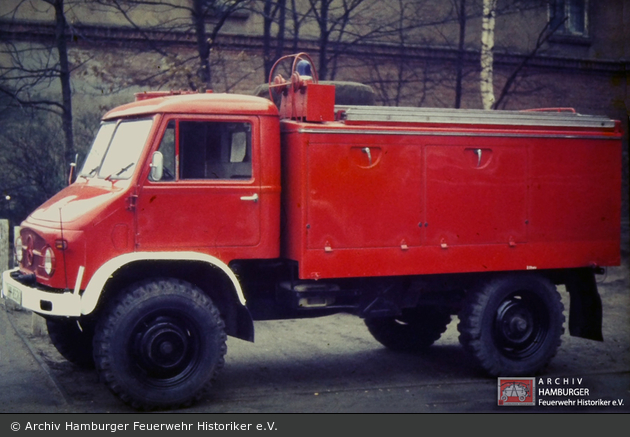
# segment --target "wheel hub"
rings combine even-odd
[[[531,317],[529,317],[518,310],[512,310],[503,316],[501,328],[504,336],[510,341],[516,343],[521,343],[527,339],[531,333],[533,328]]]
[[[149,375],[159,379],[166,379],[178,376],[190,365],[194,352],[194,348],[191,343],[193,341],[188,330],[176,320],[167,317],[155,320],[137,331],[135,338],[134,347],[139,366]]]
[[[531,350],[536,348],[545,330],[541,323],[540,318],[535,314],[536,309],[531,302],[519,296],[513,296],[502,302],[497,311],[494,325],[495,337],[497,344],[501,349],[503,353],[509,356],[526,356]]]
[[[165,323],[150,328],[143,336],[141,343],[143,349],[143,353],[153,365],[164,368],[171,368],[178,365],[186,355],[188,348],[188,339],[185,332],[183,332],[176,326]]]

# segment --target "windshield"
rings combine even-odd
[[[145,144],[153,122],[152,119],[137,120],[114,122],[107,122],[102,124],[87,157],[80,176],[87,178],[95,176],[106,179],[129,179],[133,173],[141,152]]]
[[[102,124],[97,134],[90,150],[90,152],[86,158],[82,171],[79,175],[85,177],[90,177],[95,175],[101,164],[104,155],[111,140],[112,135],[116,126],[116,122],[108,122]]]

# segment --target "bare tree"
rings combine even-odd
[[[264,78],[266,82],[275,59],[279,59],[283,55],[284,49],[285,32],[286,24],[286,0],[264,0],[263,17],[263,48],[264,70]],[[276,47],[272,57],[271,43],[272,37],[272,25],[277,22]]]
[[[2,111],[2,129],[0,133],[0,185],[4,199],[2,215],[16,223],[24,219],[29,212],[63,187],[66,182],[68,164],[75,159],[75,131],[73,123],[73,109],[71,79],[76,67],[70,60],[68,44],[72,27],[66,20],[67,11],[77,3],[71,0],[39,0],[35,2],[18,1],[8,15],[3,16],[8,26],[16,24],[29,6],[34,4],[42,14],[48,14],[51,24],[49,33],[43,32],[41,37],[35,41],[21,38],[0,40],[0,94],[6,111]]]
[[[537,38],[533,47],[527,53],[513,53],[521,58],[509,74],[499,93],[498,98],[494,94],[494,53],[495,36],[494,29],[496,19],[512,13],[519,13],[528,9],[547,9],[549,1],[545,0],[532,0],[528,1],[518,0],[498,2],[498,0],[483,0],[483,14],[481,38],[481,63],[480,86],[482,100],[484,109],[495,109],[504,104],[508,96],[514,89],[522,72],[529,62],[536,57],[549,39],[558,29],[564,25],[564,20],[546,21]]]
[[[465,45],[467,16],[467,0],[452,0],[458,23],[459,36],[458,40],[456,68],[455,93],[455,108],[461,108],[463,74],[465,59]]]
[[[49,41],[45,41],[35,44],[26,43],[22,44],[11,41],[2,41],[2,53],[10,59],[10,63],[0,66],[0,92],[9,98],[7,102],[11,105],[41,109],[54,112],[60,115],[63,129],[65,144],[63,155],[66,163],[72,162],[75,155],[73,123],[71,79],[72,68],[69,61],[67,43],[69,26],[66,20],[65,9],[72,5],[72,1],[64,0],[40,0],[41,3],[50,5],[52,9],[51,13],[55,28],[54,35]],[[61,90],[61,95],[59,99],[53,97],[42,97],[45,91],[51,88],[57,79]],[[21,0],[9,14],[14,19],[18,15],[25,2]]]
[[[54,114],[40,111],[33,112],[27,109],[13,113],[12,117],[5,118],[0,136],[0,142],[3,146],[0,152],[0,182],[3,198],[9,198],[2,215],[15,223],[19,223],[37,206],[52,196],[64,186],[66,168],[63,157],[65,148],[63,140],[63,133]]]
[[[355,19],[355,14],[365,2],[365,0],[341,0],[341,4],[338,6],[336,0],[309,0],[314,18],[319,29],[319,58],[318,75],[321,80],[329,79],[334,79],[334,71],[330,72],[330,63],[339,54],[336,52],[330,53],[331,45],[338,45],[343,41],[347,26]]]
[[[218,46],[217,39],[228,19],[240,11],[245,11],[249,4],[249,0],[88,0],[94,4],[98,4],[106,10],[115,11],[142,36],[147,46],[150,50],[170,59],[169,67],[161,70],[161,75],[185,70],[192,61],[196,66],[194,74],[187,74],[189,86],[194,90],[204,91],[213,87],[213,71],[211,59],[212,52]],[[196,52],[194,56],[185,56],[181,57],[166,49],[160,40],[178,40],[185,41],[187,35],[193,35],[196,43]],[[150,25],[142,21],[147,13],[158,20]],[[183,12],[183,16],[179,18],[171,17]]]
[[[453,30],[454,25],[459,23],[457,13],[461,11],[459,0],[452,0],[450,6],[438,6],[432,1],[400,0],[394,2],[388,2],[386,7],[380,4],[382,14],[374,18],[375,22],[368,31],[363,33],[363,40],[376,43],[375,48],[385,40],[388,46],[384,47],[378,56],[366,56],[364,63],[368,66],[369,79],[365,80],[373,87],[382,103],[389,106],[410,105],[420,106],[429,102],[443,106],[451,106],[438,90],[447,90],[453,86],[453,65],[459,73],[459,83],[461,84],[465,75],[465,48],[462,41],[461,45],[462,59],[460,63],[451,62],[444,60],[438,65],[429,53],[432,47],[436,45],[436,38],[442,43],[441,47],[451,45],[451,35],[447,30]],[[462,21],[465,23],[473,8],[466,8]],[[461,31],[462,39],[465,31]]]
[[[292,32],[292,52],[296,53],[300,51],[301,35],[301,27],[311,16],[313,9],[313,3],[309,1],[307,4],[308,8],[305,10],[300,9],[301,5],[303,2],[299,0],[291,0],[291,27],[287,30]]]
[[[497,0],[483,0],[483,13],[481,37],[481,62],[480,87],[483,109],[492,109],[495,102],[493,74],[494,44],[495,27]]]
[[[501,90],[498,97],[493,105],[494,110],[504,103],[508,96],[515,86],[518,78],[522,71],[532,59],[534,59],[539,51],[550,37],[563,25],[564,21],[565,20],[554,23],[548,21],[539,34],[536,42],[532,50],[524,56],[519,64],[514,69],[508,77]]]
[[[67,39],[66,31],[67,27],[64,6],[64,0],[44,0],[53,6],[55,11],[55,42],[57,49],[59,60],[59,68],[58,72],[62,91],[62,123],[65,139],[65,158],[66,162],[72,162],[75,154],[73,127],[72,102],[72,93],[70,80],[71,72],[68,56]]]

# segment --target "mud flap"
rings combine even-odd
[[[254,330],[253,319],[247,307],[236,304],[236,308],[237,314],[237,318],[236,332],[232,333],[227,333],[229,334],[246,341],[254,342]]]
[[[569,329],[570,335],[593,340],[603,341],[602,328],[602,304],[600,296],[597,289],[594,270],[590,268],[582,268],[580,269],[572,269],[567,275],[565,284],[570,296]]]

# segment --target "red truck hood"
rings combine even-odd
[[[112,183],[108,186],[95,186],[84,183],[77,183],[65,188],[43,204],[30,215],[27,221],[54,223],[59,223],[62,219],[64,227],[82,218],[86,221],[96,221],[97,217],[101,218],[105,210],[114,200],[120,196],[123,190],[119,188],[115,188]]]

